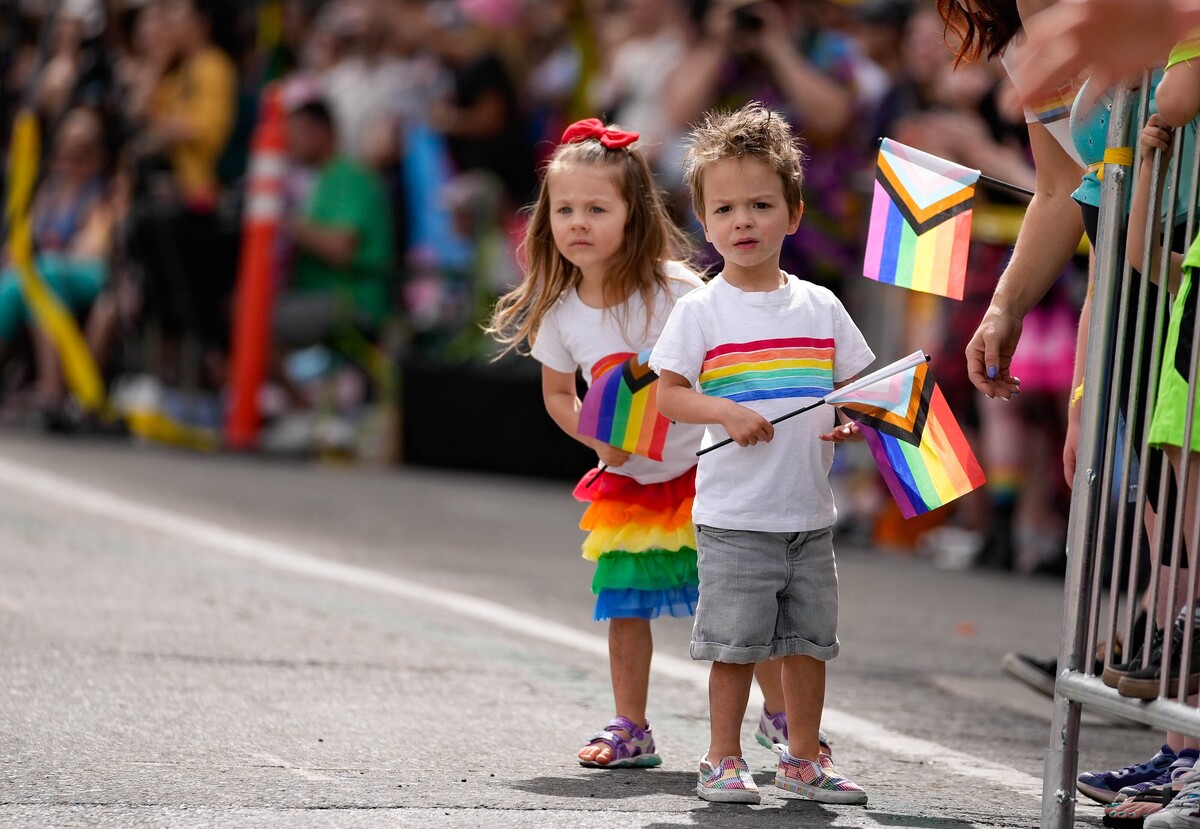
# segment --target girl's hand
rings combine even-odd
[[[1164,119],[1157,113],[1150,117],[1140,136],[1139,147],[1143,160],[1152,160],[1155,150],[1161,150],[1166,155],[1170,153],[1173,139],[1173,129],[1167,125]]]
[[[838,426],[832,431],[826,434],[819,435],[820,440],[839,444],[847,442],[860,442],[865,439],[857,423],[852,421],[852,422]]]
[[[611,445],[597,441],[593,444],[596,452],[599,458],[606,466],[614,468],[623,466],[631,457],[631,453],[625,451]]]
[[[754,445],[760,442],[770,442],[774,435],[774,427],[766,418],[749,408],[735,403],[731,403],[727,413],[722,419],[720,423],[734,442],[743,447]]]

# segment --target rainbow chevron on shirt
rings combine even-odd
[[[750,401],[793,398],[819,398],[833,390],[833,364],[835,351],[833,338],[797,337],[771,339],[721,345],[706,353],[699,378],[700,388],[704,394],[723,397],[741,403]]]

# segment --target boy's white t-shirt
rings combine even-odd
[[[770,420],[819,400],[834,388],[834,383],[850,380],[874,361],[874,355],[857,327],[833,292],[787,274],[787,285],[771,292],[744,292],[720,277],[679,300],[651,355],[650,365],[655,371],[670,370],[688,379],[701,393],[725,397],[753,409]],[[833,444],[817,439],[835,426],[835,411],[823,404],[776,426],[773,441],[746,447],[730,444],[700,457],[693,513],[694,522],[719,528],[774,532],[808,531],[832,526],[837,516],[828,476],[833,457]],[[708,425],[702,445],[708,446],[729,437],[720,425]]]
[[[585,304],[574,289],[563,296],[544,318],[531,348],[531,356],[554,371],[571,374],[580,369],[588,386],[593,382],[593,366],[617,354],[633,355],[653,347],[678,299],[702,286],[704,282],[693,272],[678,262],[669,262],[664,269],[669,276],[668,290],[656,292],[652,318],[647,329],[646,305],[640,294],[626,301],[620,317],[611,310],[597,309]],[[642,484],[663,482],[677,477],[696,465],[703,427],[691,424],[671,424],[668,430],[661,463],[635,454],[622,467],[610,467],[606,471],[631,477]]]

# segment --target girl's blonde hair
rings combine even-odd
[[[663,264],[671,259],[686,262],[692,249],[689,239],[672,220],[647,162],[635,146],[609,150],[596,138],[558,145],[546,163],[537,197],[530,209],[529,223],[518,251],[527,274],[521,284],[498,300],[486,331],[505,347],[499,356],[514,350],[523,353],[535,340],[542,321],[560,298],[580,284],[581,271],[561,254],[553,240],[548,182],[550,175],[580,164],[610,168],[628,211],[623,242],[616,263],[604,281],[605,310],[612,310],[623,328],[629,323],[623,304],[636,293],[640,293],[647,307],[646,332],[651,324],[656,290],[667,288],[669,278]]]

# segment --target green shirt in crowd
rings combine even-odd
[[[346,266],[338,267],[325,262],[308,252],[300,252],[296,259],[293,286],[305,292],[329,292],[342,294],[352,301],[356,313],[378,323],[389,313],[388,277],[393,257],[392,220],[390,206],[382,184],[371,171],[344,157],[335,156],[321,170],[303,211],[303,219],[321,227],[352,230],[357,234],[359,245],[354,259]]]

